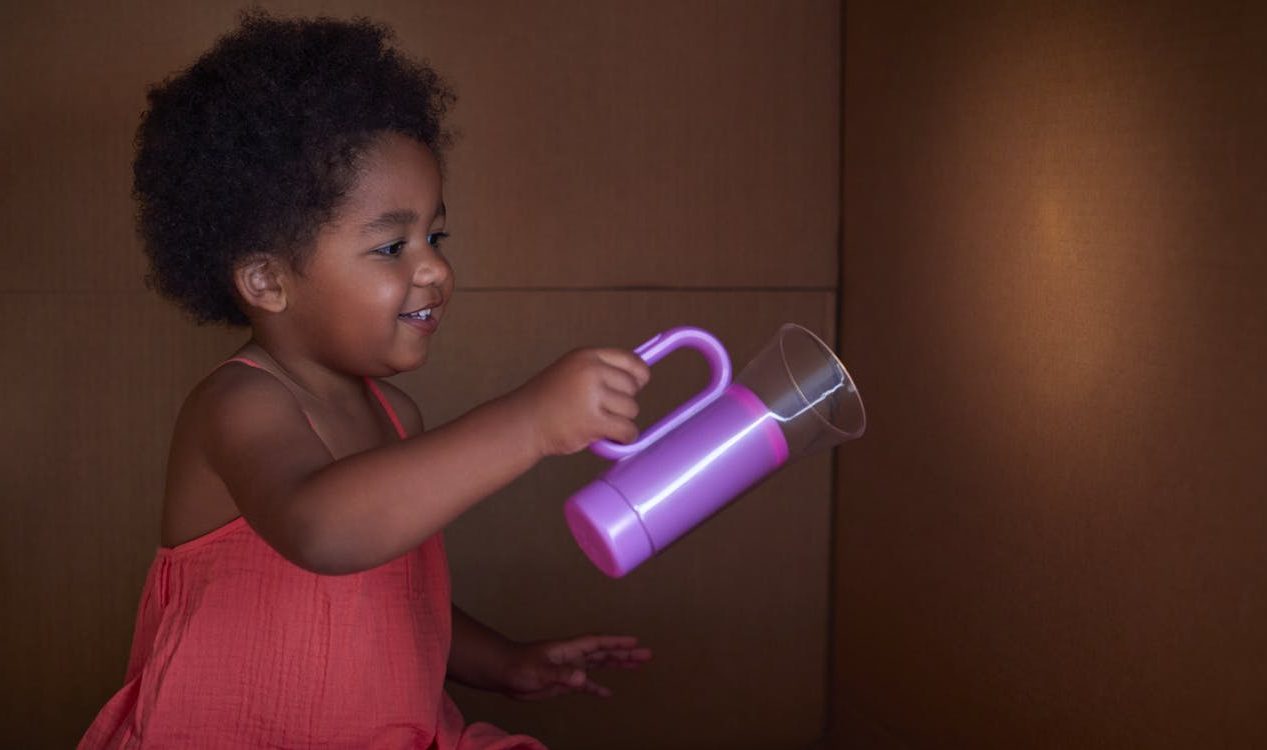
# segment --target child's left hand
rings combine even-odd
[[[600,667],[637,668],[651,659],[650,648],[639,647],[636,637],[622,636],[586,635],[569,639],[512,644],[504,675],[503,692],[512,697],[523,700],[538,700],[574,692],[582,692],[606,698],[612,694],[610,689],[594,681],[590,676],[590,670]]]

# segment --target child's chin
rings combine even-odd
[[[402,357],[400,362],[395,363],[398,372],[409,372],[420,368],[426,364],[428,360],[428,354],[426,349],[409,357]]]

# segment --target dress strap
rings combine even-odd
[[[259,364],[248,358],[239,356],[228,359],[221,363],[221,365],[233,362],[240,362],[257,369],[263,369]]]
[[[365,379],[366,384],[377,399],[383,408],[396,430],[398,435],[402,440],[407,438],[407,434],[402,425],[395,411],[390,404],[375,381],[371,378],[367,377]]]

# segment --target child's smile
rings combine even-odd
[[[438,326],[438,319],[432,319],[432,310],[435,308],[425,307],[418,310],[407,313],[403,313],[399,316],[407,323],[427,333],[433,332]]]
[[[403,313],[399,316],[404,323],[416,329],[425,334],[434,333],[438,327],[439,323],[439,317],[433,315],[434,306],[428,306],[407,313]]]

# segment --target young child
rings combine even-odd
[[[202,321],[250,326],[250,341],[194,388],[177,419],[169,460],[160,548],[145,583],[124,687],[101,709],[80,747],[539,748],[539,742],[482,724],[467,724],[443,690],[445,678],[527,699],[576,691],[609,695],[589,674],[598,666],[636,667],[651,656],[633,637],[591,636],[537,643],[514,643],[452,607],[441,530],[463,512],[548,456],[577,452],[597,439],[633,440],[636,394],[650,378],[647,366],[628,350],[594,349],[573,351],[516,390],[426,433],[417,407],[405,393],[377,379],[421,367],[455,290],[453,272],[440,250],[446,214],[438,155],[447,138],[439,122],[453,97],[435,73],[388,48],[389,31],[366,21],[282,21],[256,12],[188,69],[153,89],[137,138],[135,181],[140,227],[156,288]]]

